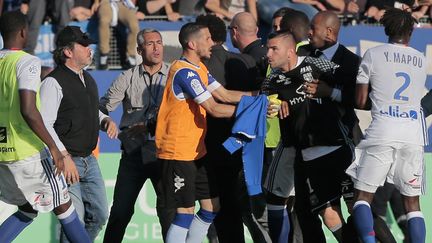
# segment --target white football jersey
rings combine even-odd
[[[413,48],[401,45],[393,44],[385,44],[367,50],[362,61],[357,78],[357,84],[370,84],[371,90],[369,95],[372,102],[372,121],[365,133],[366,142],[376,143],[389,142],[401,142],[422,145],[424,144],[425,123],[420,104],[423,94],[426,78],[426,60],[423,54]]]

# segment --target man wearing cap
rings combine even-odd
[[[115,138],[118,132],[114,122],[98,110],[99,100],[96,82],[84,68],[92,62],[92,55],[89,45],[95,43],[76,26],[68,26],[57,35],[56,48],[52,54],[57,67],[43,80],[40,91],[41,103],[42,108],[41,113],[48,130],[62,153],[65,157],[65,161],[71,160],[75,163],[64,163],[70,166],[65,168],[64,173],[71,197],[80,218],[89,234],[90,238],[94,240],[105,223],[108,216],[108,207],[103,179],[96,159],[92,154],[98,139],[99,127],[105,130],[110,138]],[[61,242],[67,242],[66,237],[61,234]]]

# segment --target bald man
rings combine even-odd
[[[338,42],[338,36],[341,24],[339,19],[335,12],[327,11],[317,13],[312,20],[309,34],[310,44],[317,50],[311,55],[326,59],[340,65],[340,70],[335,77],[337,86],[331,87],[322,82],[317,83],[316,86],[312,87],[310,93],[314,97],[328,97],[338,102],[344,116],[342,121],[348,128],[350,132],[350,137],[357,145],[362,137],[362,134],[358,124],[358,119],[354,111],[354,103],[356,78],[361,60],[359,56],[353,53],[344,46]]]
[[[261,39],[257,37],[258,29],[256,21],[252,14],[246,12],[242,12],[237,14],[233,17],[232,21],[228,27],[233,45],[242,53],[250,56],[256,61],[255,80],[249,80],[252,84],[243,85],[249,87],[253,90],[259,90],[267,72],[267,61],[266,57],[267,49],[261,42]],[[254,242],[271,242],[270,236],[268,234],[267,226],[266,203],[264,195],[260,194],[249,198],[246,191],[246,188],[243,188],[241,197],[243,210],[242,215],[244,223],[247,226],[252,238]],[[269,164],[267,161],[265,155],[263,169],[263,178],[265,178]]]
[[[340,65],[338,72],[335,73],[333,82],[328,82],[334,85],[329,85],[325,82],[317,81],[309,84],[306,91],[311,97],[318,98],[324,98],[332,100],[342,116],[341,121],[348,131],[348,137],[356,146],[363,135],[358,125],[358,119],[354,111],[354,104],[356,77],[360,62],[360,58],[338,42],[338,36],[341,24],[337,15],[329,11],[324,11],[316,14],[312,20],[309,33],[310,45],[315,51],[311,52],[311,56],[319,57],[333,62]],[[309,195],[299,188],[308,188],[306,181],[298,181],[297,178],[295,183],[296,191],[296,203],[295,207],[303,233],[303,237],[311,238],[309,242],[325,242],[321,228],[320,223],[317,218],[312,217],[305,206],[309,200]],[[342,238],[338,225],[343,224],[336,215],[330,214],[324,221],[329,229],[332,231],[336,238]],[[351,178],[347,177],[342,181],[341,188],[350,188],[344,194],[345,200],[352,201],[353,191]],[[344,234],[344,238],[352,236]],[[340,207],[332,204],[333,207]],[[345,162],[349,164],[350,160]],[[347,242],[356,242],[348,240]]]
[[[261,43],[261,39],[257,35],[258,31],[258,27],[255,19],[252,14],[246,12],[242,12],[235,15],[232,20],[228,28],[230,32],[231,41],[236,48],[242,53],[247,54],[253,57],[257,64],[257,77],[254,81],[254,89],[258,90],[260,87],[262,82],[266,75],[267,69],[267,62],[266,58],[267,48]]]
[[[258,28],[256,21],[253,16],[253,15],[247,12],[243,12],[236,14],[232,20],[231,24],[228,29],[234,30],[232,35],[231,33],[231,38],[233,45],[237,48],[242,52],[243,52],[245,48],[255,41],[259,40],[257,36]]]

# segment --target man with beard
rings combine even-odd
[[[177,213],[170,227],[166,238],[166,242],[201,242],[205,236],[209,226],[215,217],[219,207],[217,188],[214,188],[214,173],[202,159],[206,152],[204,141],[206,130],[206,112],[215,117],[232,117],[235,111],[235,106],[227,104],[237,104],[243,95],[252,94],[244,92],[226,90],[209,74],[202,60],[210,58],[211,48],[214,44],[209,31],[207,27],[194,23],[187,23],[180,29],[179,40],[183,50],[182,58],[172,62],[158,115],[156,130],[156,138],[157,156],[162,166],[163,197],[165,201],[165,207],[177,209]],[[194,218],[195,200],[200,200],[201,207]],[[226,104],[217,103],[215,99],[216,99]]]
[[[261,242],[265,241],[264,237],[265,231],[252,217],[251,211],[244,178],[239,175],[243,173],[243,165],[240,150],[231,155],[222,145],[226,138],[230,136],[234,121],[233,119],[219,118],[215,118],[210,115],[207,118],[207,133],[205,139],[207,153],[204,159],[217,171],[218,175],[216,179],[219,190],[219,196],[221,208],[214,222],[219,242],[245,242],[244,227],[243,223],[247,226],[252,238],[256,242]],[[227,33],[227,29],[223,20],[214,15],[199,15],[195,21],[208,27],[211,34],[211,37],[215,44],[212,48],[212,53],[211,58],[203,61],[208,68],[209,72],[221,85],[230,90],[250,91],[252,83],[256,73],[255,69],[256,65],[255,61],[250,55],[235,53],[225,50],[223,45],[226,39]]]
[[[296,183],[296,194],[303,194],[306,198],[304,207],[314,215],[324,217],[326,225],[331,229],[333,221],[338,221],[332,218],[341,215],[338,202],[341,195],[341,182],[345,176],[344,171],[352,159],[351,145],[347,131],[341,125],[341,118],[334,102],[328,98],[313,98],[306,93],[309,89],[309,84],[317,79],[332,84],[338,65],[328,61],[316,58],[297,56],[295,49],[296,44],[293,35],[288,32],[278,32],[269,36],[267,57],[274,72],[264,81],[262,89],[265,94],[278,94],[278,98],[286,102],[289,108],[289,117],[280,121],[282,143],[284,147],[293,146],[298,151],[296,156],[300,156],[294,170]],[[298,187],[298,185],[306,183],[307,187]],[[302,235],[306,239],[315,236]],[[332,175],[329,179],[327,175]]]
[[[97,160],[92,153],[97,144],[100,126],[105,130],[110,138],[117,138],[117,128],[113,120],[99,111],[99,99],[97,86],[95,81],[88,72],[83,69],[92,63],[90,44],[95,43],[76,26],[68,26],[59,33],[56,42],[56,48],[53,54],[54,60],[58,66],[43,80],[41,87],[41,100],[42,108],[41,113],[48,130],[65,158],[65,178],[69,186],[69,190],[73,203],[77,210],[80,219],[84,224],[92,241],[96,238],[108,218],[108,207],[104,182]],[[61,241],[66,242],[65,238],[62,233]]]

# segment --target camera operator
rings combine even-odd
[[[161,195],[160,191],[161,165],[156,160],[156,151],[154,139],[157,115],[165,86],[168,72],[168,65],[163,62],[163,45],[161,33],[154,29],[143,29],[137,35],[137,51],[141,56],[143,60],[141,64],[123,72],[112,84],[100,102],[100,110],[105,113],[113,111],[121,102],[123,106],[123,113],[120,124],[121,132],[118,136],[122,143],[122,153],[116,182],[114,190],[113,202],[103,242],[121,242],[128,224],[134,212],[134,205],[140,191],[146,180],[150,179],[157,195],[156,207],[164,238],[172,220],[175,215],[175,210],[162,208],[160,201]]]

